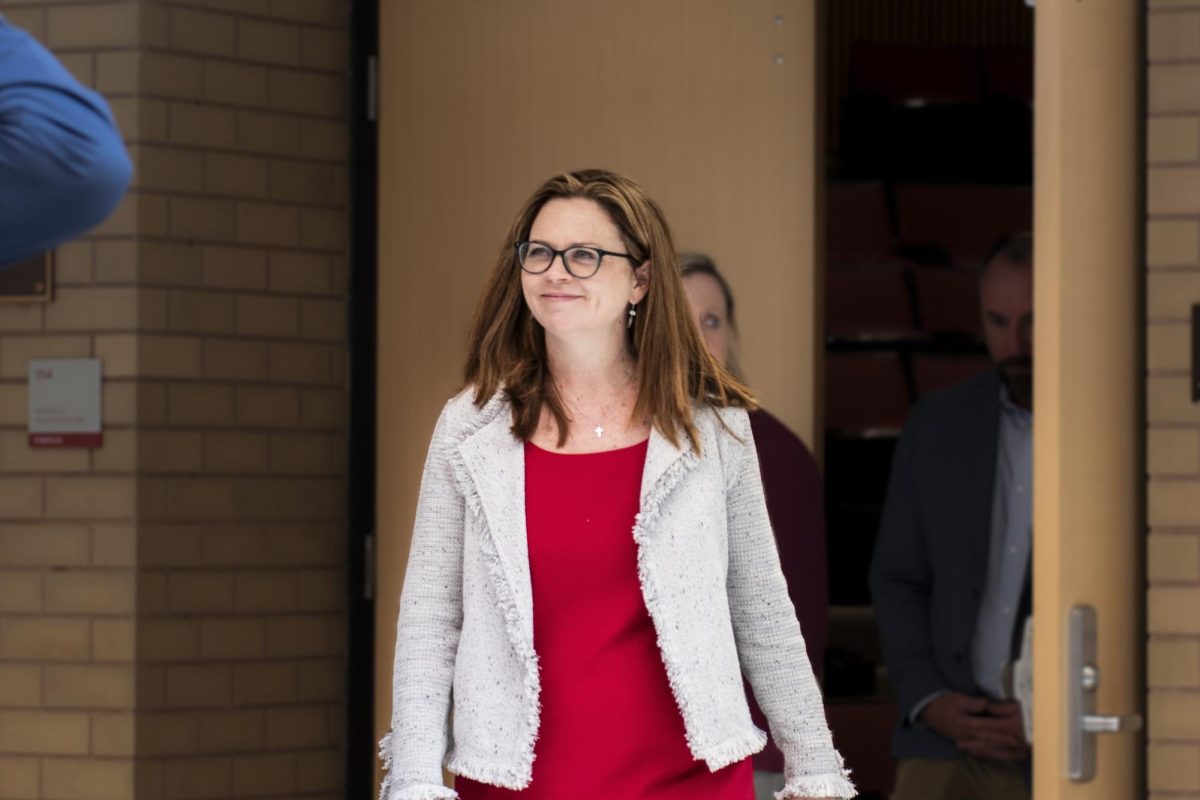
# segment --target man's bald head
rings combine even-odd
[[[995,246],[984,265],[980,279],[980,294],[984,337],[990,356],[999,369],[1012,401],[1026,409],[1032,406],[1033,308],[1033,234],[1024,232],[1009,236]]]

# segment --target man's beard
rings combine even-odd
[[[1007,359],[998,363],[999,372],[1012,402],[1019,406],[1026,408],[1032,408],[1032,383],[1033,379],[1032,364],[1032,358],[1028,356]]]

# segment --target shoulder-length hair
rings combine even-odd
[[[701,446],[693,420],[693,405],[756,407],[751,393],[710,355],[689,313],[672,237],[661,209],[634,181],[609,171],[593,169],[560,174],[548,179],[527,200],[508,231],[471,323],[464,377],[467,386],[473,387],[475,404],[481,406],[502,387],[512,408],[512,432],[519,440],[528,441],[536,431],[543,407],[553,416],[559,432],[559,446],[565,444],[569,421],[548,365],[544,329],[532,316],[523,296],[516,244],[526,240],[541,208],[553,198],[582,198],[592,200],[603,208],[620,233],[624,245],[636,264],[649,262],[649,287],[628,330],[627,342],[637,366],[638,394],[633,415],[646,419],[670,442],[679,447],[681,432],[698,451]]]

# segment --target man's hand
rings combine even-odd
[[[948,692],[931,701],[921,712],[920,719],[931,728],[954,741],[959,749],[976,757],[1004,761],[1022,760],[1029,757],[1029,748],[1024,739],[1019,706],[1015,703],[993,703],[982,697],[974,697],[956,692]]]

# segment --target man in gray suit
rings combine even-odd
[[[1019,233],[1000,243],[986,262],[980,278],[983,331],[995,369],[923,398],[912,412],[896,448],[884,512],[870,576],[884,656],[896,694],[899,718],[892,751],[899,760],[894,800],[1029,800],[1029,749],[1024,739],[1018,705],[1006,700],[1003,676],[1028,613],[1031,542],[1032,444],[1032,236]]]

